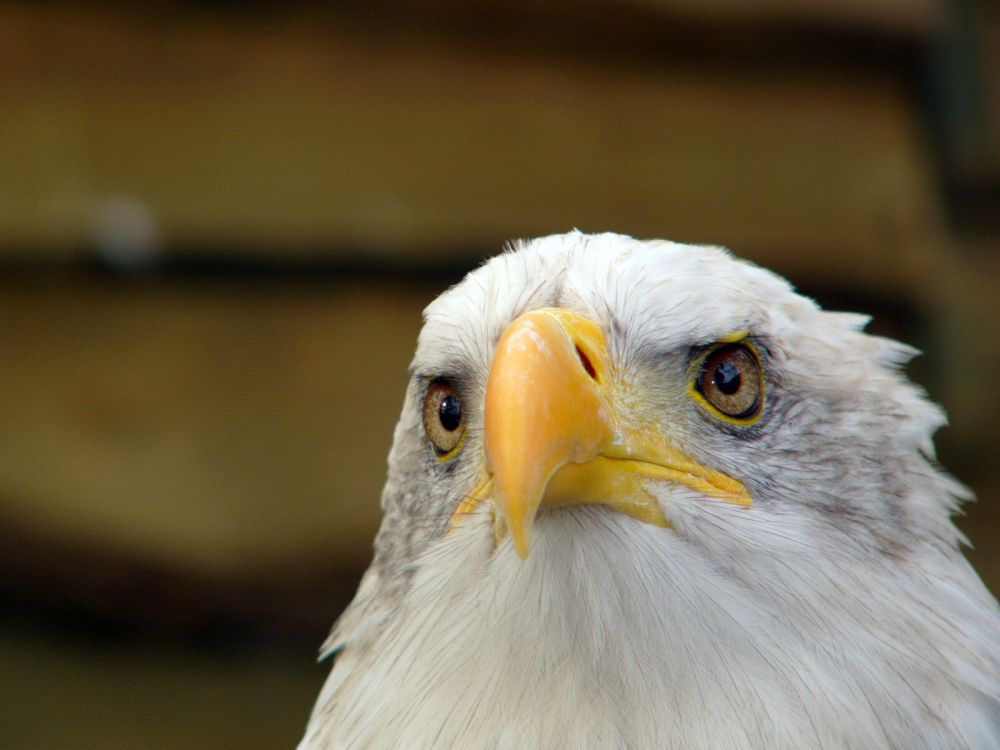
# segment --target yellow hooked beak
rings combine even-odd
[[[650,483],[667,481],[686,485],[709,497],[742,506],[750,506],[750,495],[740,482],[690,459],[669,442],[658,423],[635,413],[624,414],[624,404],[633,402],[622,383],[612,383],[606,340],[598,325],[565,309],[547,308],[523,314],[510,325],[498,343],[487,387],[485,409],[485,445],[491,479],[487,478],[473,496],[477,500],[492,494],[500,537],[508,530],[522,559],[529,555],[534,520],[538,509],[579,504],[602,504],[651,524],[669,526],[656,498],[646,489]]]

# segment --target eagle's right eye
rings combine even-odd
[[[460,398],[455,388],[446,380],[435,380],[429,387],[423,406],[423,422],[425,431],[440,458],[448,458],[460,449],[465,432],[465,419]]]

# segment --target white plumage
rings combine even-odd
[[[900,748],[1000,748],[1000,611],[958,549],[961,537],[948,517],[967,492],[933,466],[931,436],[944,417],[896,368],[913,353],[901,344],[861,333],[864,317],[822,311],[774,275],[713,248],[572,233],[524,243],[484,265],[428,307],[392,452],[375,560],[325,648],[338,654],[299,748]],[[563,310],[597,325],[605,345],[595,382],[614,396],[615,445],[637,424],[697,463],[736,481],[750,494],[749,508],[713,497],[685,481],[643,481],[670,529],[596,503],[539,509],[527,558],[520,558],[502,520],[510,517],[495,491],[463,505],[492,475],[496,456],[485,447],[487,395],[498,341],[526,313],[541,308]],[[694,394],[704,350],[733,339],[760,353],[766,394],[753,418],[726,419]],[[462,442],[449,453],[434,450],[426,425],[428,387],[445,381],[462,406]]]

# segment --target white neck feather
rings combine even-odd
[[[772,550],[749,561],[735,555],[719,564],[718,550],[606,510],[594,507],[544,513],[537,521],[534,547],[528,561],[519,560],[508,542],[495,551],[485,515],[470,518],[446,543],[433,544],[420,561],[403,605],[368,621],[342,654],[320,699],[302,747],[455,748],[907,748],[996,747],[996,721],[986,694],[997,686],[987,654],[997,655],[987,623],[996,621],[990,599],[977,600],[967,577],[975,575],[959,556],[929,565],[910,564],[914,574],[902,579],[895,564],[874,570],[870,560],[831,559],[808,528],[782,536],[782,519],[762,518],[758,528],[771,530]],[[356,606],[365,607],[372,585],[362,589]],[[720,525],[729,511],[715,504]],[[697,528],[712,528],[703,515]],[[931,568],[947,575],[928,578]]]

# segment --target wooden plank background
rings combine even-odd
[[[0,441],[0,494],[4,515],[10,522],[179,567],[218,575],[320,557],[353,568],[368,559],[391,432],[399,412],[422,307],[434,294],[401,285],[335,284],[329,287],[255,284],[77,283],[4,285],[0,297],[0,347],[6,362],[0,370],[0,423],[15,439]]]
[[[231,23],[228,15],[190,14],[149,19],[67,6],[5,6],[0,13],[0,257],[58,260],[89,252],[105,213],[125,196],[145,206],[156,227],[155,249],[174,256],[188,248],[269,257],[352,256],[468,262],[510,238],[579,229],[626,229],[634,235],[722,243],[784,269],[901,293],[920,283],[941,240],[941,221],[912,103],[893,70],[782,67],[674,61],[661,65],[594,62],[532,50],[510,55],[407,31],[359,34],[356,26],[336,16],[319,26],[292,15]]]

